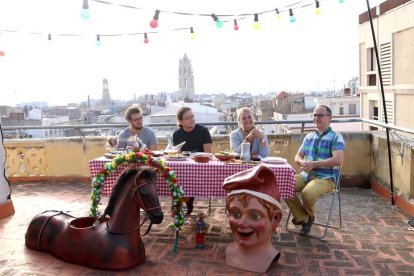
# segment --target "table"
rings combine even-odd
[[[230,164],[217,160],[211,160],[207,163],[198,163],[190,158],[185,161],[166,161],[165,164],[175,171],[178,182],[183,189],[186,197],[217,198],[221,198],[226,197],[227,193],[222,187],[225,178],[238,172],[251,168],[251,164]],[[286,162],[275,164],[262,163],[270,168],[274,172],[282,199],[293,198],[295,191],[295,171],[291,165]],[[116,180],[123,170],[131,164],[125,163],[119,165],[116,171],[106,177],[105,184],[102,188],[102,194],[106,196],[110,195],[112,187]],[[112,161],[104,157],[100,157],[89,161],[89,168],[91,178],[95,177],[102,168],[106,162]],[[170,197],[171,194],[165,179],[159,172],[157,176],[158,195],[162,197]]]

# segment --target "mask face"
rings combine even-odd
[[[271,242],[272,233],[274,229],[274,223],[269,218],[267,210],[259,201],[258,199],[254,197],[250,198],[246,207],[243,206],[236,197],[229,203],[229,222],[231,230],[234,236],[234,240],[239,246],[248,247],[252,247],[259,246],[265,243]]]

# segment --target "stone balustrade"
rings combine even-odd
[[[72,137],[68,138],[38,139],[13,139],[4,141],[7,156],[6,163],[6,174],[11,182],[39,180],[43,181],[56,180],[89,181],[88,161],[106,153],[105,145],[106,137]],[[374,181],[386,187],[390,182],[386,138],[379,133],[371,132],[344,132],[343,135],[346,142],[345,160],[342,169],[342,186],[362,186],[369,187],[370,183]],[[394,186],[398,193],[409,199],[414,198],[414,145],[400,141],[392,142],[392,161],[394,176]],[[270,156],[277,156],[285,158],[298,170],[293,161],[303,136],[299,134],[268,134]],[[229,135],[213,136],[213,151],[229,150]],[[159,149],[165,148],[166,144],[166,137],[159,137]]]

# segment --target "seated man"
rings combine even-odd
[[[143,117],[141,108],[135,105],[130,106],[125,112],[125,119],[129,122],[130,126],[121,131],[118,137],[119,142],[118,143],[117,148],[122,148],[133,147],[136,141],[132,139],[136,136],[141,139],[141,141],[145,144],[147,149],[153,150],[157,150],[157,141],[156,136],[153,130],[147,127],[143,127]]]
[[[212,139],[210,134],[207,128],[199,124],[196,124],[194,114],[190,107],[183,106],[177,110],[176,118],[177,122],[179,128],[173,133],[173,145],[175,146],[183,142],[185,142],[180,151],[203,152],[212,153]],[[191,215],[194,207],[194,197],[185,197],[182,202],[186,202],[187,208],[187,215]]]
[[[268,268],[273,262],[277,262],[280,256],[280,252],[272,246],[272,234],[280,223],[282,216],[279,191],[274,174],[268,167],[261,165],[235,174],[225,179],[222,187],[228,192],[226,203],[226,210],[229,215],[229,224],[235,240],[226,247],[226,264],[243,270],[261,273],[266,272]]]
[[[295,161],[301,168],[301,173],[296,175],[296,192],[302,192],[302,203],[299,199],[297,195],[292,199],[285,200],[294,217],[292,221],[293,224],[302,226],[300,233],[303,235],[308,235],[314,222],[315,205],[319,197],[324,194],[332,191],[335,187],[335,181],[338,174],[338,170],[333,168],[342,164],[343,160],[343,154],[345,147],[345,143],[342,135],[332,130],[330,126],[332,113],[328,107],[323,105],[317,105],[312,116],[316,130],[305,137],[295,157]]]

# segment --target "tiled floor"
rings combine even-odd
[[[50,209],[67,211],[76,216],[85,216],[89,208],[89,185],[85,184],[53,183],[55,184],[39,183],[35,184],[14,184],[12,198],[16,212],[13,216],[0,220],[0,275],[110,275],[114,274],[151,275],[252,275],[227,266],[225,262],[225,247],[231,239],[231,233],[227,226],[222,200],[214,200],[212,214],[205,219],[209,226],[206,241],[206,250],[195,250],[191,225],[182,231],[178,251],[173,253],[173,236],[167,226],[171,219],[168,213],[169,199],[163,199],[162,204],[166,215],[162,224],[154,226],[150,235],[143,238],[146,250],[146,261],[143,265],[121,272],[111,272],[94,270],[80,266],[63,262],[46,253],[41,253],[25,248],[24,237],[27,225],[36,214]],[[414,233],[406,222],[407,218],[395,208],[378,197],[371,190],[357,189],[342,189],[343,225],[340,230],[329,230],[326,239],[321,241],[291,234],[284,229],[285,218],[274,236],[274,245],[280,248],[282,255],[278,263],[271,266],[268,271],[268,275],[414,275]],[[206,206],[208,200],[197,199],[196,204]],[[205,207],[195,211],[206,211]],[[318,204],[323,204],[322,199]],[[319,230],[315,227],[312,231]]]

